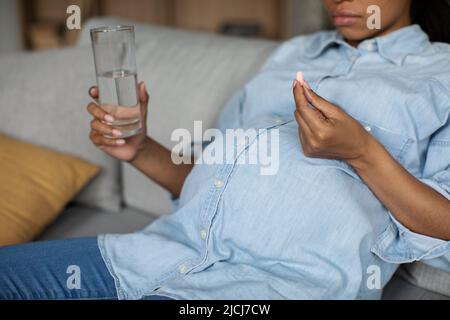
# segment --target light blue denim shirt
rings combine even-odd
[[[104,260],[115,279],[119,297],[123,299],[137,299],[145,295],[158,294],[180,299],[355,299],[379,298],[381,294],[378,284],[385,285],[400,264],[419,260],[450,272],[450,246],[448,242],[415,233],[402,226],[374,195],[354,171],[343,161],[307,158],[303,155],[298,136],[298,128],[293,116],[295,108],[292,92],[292,82],[298,69],[305,73],[306,79],[317,93],[340,107],[363,124],[410,173],[439,192],[450,200],[450,45],[430,42],[419,26],[413,25],[382,37],[364,41],[356,48],[349,46],[337,32],[326,32],[295,38],[282,44],[260,71],[226,106],[218,124],[218,128],[263,128],[259,135],[243,144],[236,143],[236,162],[222,165],[197,164],[186,180],[177,208],[172,215],[160,219],[141,232],[127,235],[103,235],[98,238]],[[248,156],[251,147],[274,130],[279,130],[279,171],[275,176],[262,176],[257,165],[240,164],[239,158]],[[214,146],[214,141],[205,150]]]

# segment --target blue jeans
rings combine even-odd
[[[31,300],[94,299],[117,300],[117,294],[114,279],[110,274],[102,258],[98,247],[96,238],[83,238],[79,239],[33,243],[23,245],[4,247],[0,247],[0,300],[17,300],[22,299]],[[146,300],[171,300],[164,297],[150,296]]]

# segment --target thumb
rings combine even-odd
[[[147,91],[146,86],[144,82],[140,82],[138,88],[139,93],[139,97],[141,104],[143,104],[147,105],[149,101],[149,95]]]
[[[142,83],[141,81],[138,88],[139,92],[140,104],[142,119],[144,119],[144,123],[146,123],[146,122],[148,111],[149,95],[147,91],[146,86],[143,81]]]

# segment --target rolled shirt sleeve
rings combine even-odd
[[[448,141],[444,140],[437,140],[432,140],[432,141],[429,147],[426,163],[425,165],[423,177],[421,181],[437,191],[450,201],[450,138]]]
[[[410,230],[399,222],[391,213],[390,215],[391,223],[385,232],[381,235],[372,251],[384,260],[394,263],[407,263],[415,261],[421,261],[427,264],[441,269],[450,272],[450,242],[416,233]],[[447,125],[432,139],[429,145],[422,177],[420,181],[429,186],[441,194],[450,201],[450,127]]]
[[[372,248],[372,252],[380,258],[388,263],[399,264],[411,263],[417,261],[421,261],[426,264],[440,269],[445,271],[450,272],[450,242],[420,234],[414,232],[403,225],[390,213],[390,223],[385,231],[381,234]]]

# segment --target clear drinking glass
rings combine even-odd
[[[113,116],[115,120],[111,125],[123,133],[123,138],[131,137],[139,133],[142,129],[142,123],[137,79],[134,26],[108,26],[90,30],[95,63],[100,106],[107,112]]]

